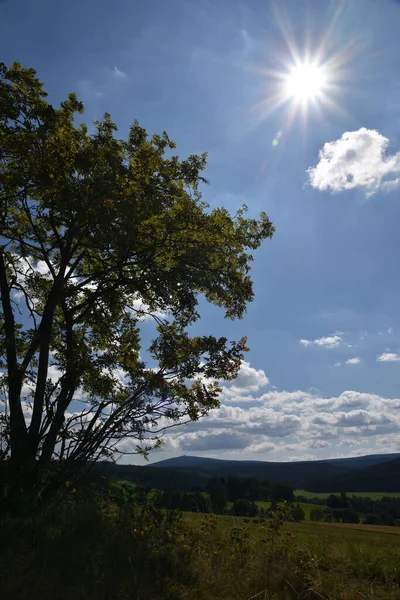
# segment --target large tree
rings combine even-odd
[[[149,136],[135,121],[126,140],[116,138],[117,128],[107,113],[90,134],[86,126],[76,124],[76,114],[83,113],[83,105],[73,93],[56,109],[49,103],[34,70],[0,64],[0,340],[2,384],[1,455],[21,487],[31,487],[48,465],[61,464],[67,469],[124,448],[120,442],[132,437],[144,452],[168,425],[199,417],[218,405],[219,381],[236,377],[245,348],[245,338],[231,343],[225,338],[191,335],[191,325],[200,318],[197,305],[201,298],[224,309],[226,318],[240,318],[253,297],[252,282],[249,276],[250,252],[273,233],[273,225],[263,212],[258,219],[245,218],[245,207],[232,216],[225,208],[211,208],[201,200],[199,185],[206,182],[202,175],[207,155],[192,155],[181,161],[173,152],[175,145],[166,134]],[[154,321],[154,338],[148,348],[143,349],[141,330],[144,318]]]

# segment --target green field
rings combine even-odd
[[[310,522],[311,518],[311,511],[315,508],[320,510],[324,510],[325,507],[320,505],[313,504],[307,503],[299,503],[303,510],[305,514],[305,520]],[[269,508],[271,503],[270,502],[262,501],[256,501],[256,505],[260,508],[268,509]]]
[[[373,500],[378,500],[384,497],[400,498],[400,492],[346,492],[347,496],[367,497]],[[310,492],[303,490],[295,490],[294,492],[295,496],[302,496],[306,498],[316,498],[325,499],[334,492]],[[335,492],[334,495],[339,495],[341,492]]]
[[[350,600],[366,598],[370,600],[400,600],[400,528],[356,525],[335,525],[306,522],[285,524],[279,537],[283,545],[288,538],[294,549],[289,549],[286,560],[297,561],[290,565],[290,575],[298,569],[309,569],[310,583],[306,590],[298,591],[299,595],[264,596],[260,598],[287,598],[292,597],[331,600]],[[248,533],[254,547],[254,556],[258,556],[257,552],[266,548],[263,542],[268,530],[268,523],[254,523],[253,519],[225,516],[218,516],[216,529],[213,535],[216,543],[228,539],[233,527]],[[185,521],[196,529],[204,519],[204,515],[185,513]],[[297,562],[303,551],[304,561]],[[289,584],[296,586],[294,578]],[[210,598],[220,597],[211,595]],[[290,576],[285,574],[283,578]]]

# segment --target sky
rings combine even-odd
[[[151,133],[168,132],[181,158],[191,153],[208,152],[207,177],[211,184],[203,189],[203,198],[213,206],[226,206],[232,213],[245,203],[251,217],[266,210],[277,231],[256,253],[252,269],[255,297],[242,321],[224,321],[219,309],[204,305],[197,331],[238,339],[246,334],[250,348],[237,381],[223,387],[221,407],[199,422],[175,429],[166,436],[164,447],[151,456],[152,461],[185,454],[234,459],[275,460],[313,459],[400,451],[400,279],[399,275],[400,171],[400,82],[398,76],[400,1],[390,0],[157,0],[71,0],[57,3],[46,0],[0,0],[0,57],[7,64],[17,61],[36,70],[54,105],[74,90],[85,105],[85,121],[90,124],[108,111],[118,125],[122,138],[135,118]]]

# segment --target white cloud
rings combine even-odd
[[[360,445],[360,442],[356,440],[352,439],[341,439],[339,443],[339,446],[348,446],[348,447]]]
[[[263,453],[270,452],[276,449],[276,445],[272,443],[268,442],[261,442],[261,443],[248,446],[245,450],[249,452],[259,453]]]
[[[395,353],[386,352],[379,355],[378,354],[377,361],[380,362],[400,362],[400,355],[396,353]]]
[[[317,458],[317,456],[313,454],[305,454],[303,455],[299,455],[291,457],[291,461],[296,461],[300,462],[307,461],[316,460]]]
[[[115,78],[120,79],[127,79],[127,74],[121,70],[114,66],[113,72],[112,72]]]
[[[316,440],[312,440],[308,445],[308,448],[317,449],[326,447],[330,445],[328,441],[319,439],[314,439]]]
[[[269,380],[263,369],[258,369],[251,367],[249,362],[242,361],[238,375],[236,379],[222,386],[222,393],[220,398],[223,403],[255,403],[260,402],[259,397],[255,397],[253,394],[269,384]]]
[[[302,339],[299,340],[300,344],[306,347],[312,345],[324,347],[329,349],[339,347],[343,340],[341,336],[337,333],[329,335],[331,336],[318,338],[314,340]]]
[[[165,319],[168,317],[168,313],[162,311],[157,309],[151,311],[150,308],[140,297],[134,297],[130,303],[130,308],[127,309],[127,311],[139,320],[144,321],[149,321],[155,319],[153,318]]]
[[[387,154],[389,140],[377,131],[360,127],[359,131],[345,132],[340,139],[325,143],[319,154],[319,161],[316,166],[308,169],[309,179],[311,186],[319,190],[329,190],[336,192],[358,188],[365,190],[366,195],[370,196],[380,190],[392,190],[400,186],[400,152],[393,154]]]
[[[355,358],[351,358],[345,361],[345,364],[350,365],[356,365],[361,363],[361,359],[358,357],[353,357]]]
[[[239,373],[237,378],[233,382],[231,386],[233,390],[246,390],[247,392],[251,392],[258,391],[261,387],[265,387],[269,383],[269,379],[265,374],[264,370],[251,367],[249,362],[242,361]]]
[[[400,428],[400,398],[385,398],[378,395],[348,390],[337,396],[325,397],[314,391],[298,391],[273,390],[263,393],[251,392],[243,385],[234,392],[234,405],[228,393],[222,396],[220,408],[211,410],[209,415],[195,423],[188,423],[183,431],[179,428],[166,433],[166,451],[175,455],[191,453],[203,453],[210,456],[229,458],[254,458],[263,453],[269,453],[269,460],[293,460],[292,453],[305,461],[306,452],[313,448],[319,458],[341,455],[343,447],[355,446],[363,455],[373,451],[379,440],[396,434]],[[249,386],[256,386],[258,370],[254,369],[254,379],[248,378]],[[251,365],[245,365],[245,372],[253,372]],[[227,391],[233,383],[226,386]],[[253,399],[251,405],[247,398]]]

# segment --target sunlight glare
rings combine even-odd
[[[310,100],[314,100],[322,95],[326,81],[326,75],[323,68],[314,64],[300,63],[293,67],[289,73],[285,77],[285,93],[288,99],[291,98],[295,101],[300,103],[304,103]]]

